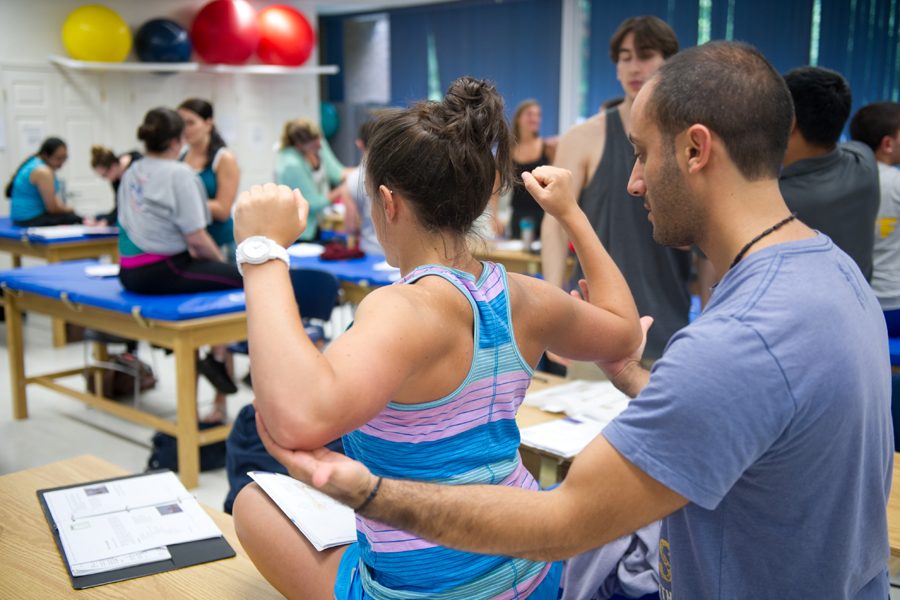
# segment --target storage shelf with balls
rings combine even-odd
[[[50,54],[47,58],[48,62],[64,68],[75,70],[108,71],[153,72],[159,73],[204,71],[208,72],[247,74],[292,75],[333,75],[339,73],[339,67],[335,65],[324,65],[293,67],[286,67],[271,65],[227,65],[221,64],[209,65],[192,62],[175,63],[171,62],[98,62],[77,60]]]

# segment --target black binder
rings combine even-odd
[[[74,589],[79,590],[164,572],[232,557],[236,555],[224,537],[213,538],[166,546],[172,558],[167,560],[82,576],[73,576],[62,546],[59,532],[44,498],[45,493],[61,490],[94,485],[168,471],[168,469],[161,469],[139,474],[36,491],[37,495],[46,519],[51,530],[62,560]]]

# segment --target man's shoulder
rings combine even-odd
[[[596,147],[598,142],[604,140],[605,136],[607,120],[605,111],[593,116],[574,126],[567,131],[560,141],[560,146],[579,147],[586,149],[592,149]]]
[[[838,148],[850,158],[860,164],[875,170],[876,168],[876,159],[874,153],[870,147],[862,142],[854,141],[848,141],[838,145]]]

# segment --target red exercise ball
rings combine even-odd
[[[260,42],[260,30],[255,9],[246,0],[215,0],[205,5],[196,16],[191,29],[191,39],[198,54],[208,63],[242,64],[253,54]]]
[[[264,63],[275,65],[290,66],[298,66],[304,63],[312,53],[316,40],[315,32],[305,16],[293,8],[283,5],[271,5],[262,10],[259,14],[259,23],[261,31],[261,40],[256,53]]]

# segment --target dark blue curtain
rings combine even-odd
[[[556,134],[558,124],[561,30],[561,0],[507,0],[501,3],[490,0],[477,0],[390,10],[391,46],[391,86],[392,104],[403,107],[411,101],[425,99],[428,94],[428,35],[433,35],[442,92],[457,78],[467,75],[492,80],[503,97],[510,117],[519,102],[532,97],[541,104],[543,117],[541,132],[544,136]],[[348,17],[320,18],[321,27],[326,27],[326,21]],[[331,58],[322,47],[323,62]]]
[[[587,117],[595,114],[599,109],[600,104],[612,98],[624,96],[621,84],[617,81],[615,66],[609,56],[609,40],[622,22],[631,17],[645,15],[653,15],[667,22],[673,29],[678,37],[681,49],[696,45],[698,30],[699,4],[698,0],[631,0],[627,2],[612,2],[608,0],[593,0],[591,4],[588,70],[588,82]]]
[[[840,71],[849,82],[854,95],[854,111],[866,104],[881,100],[898,100],[898,86],[900,82],[900,66],[898,52],[898,41],[900,34],[900,2],[896,0],[822,0],[822,20],[818,65]]]
[[[781,74],[797,66],[808,64],[809,59],[813,8],[813,0],[736,0],[734,5],[733,40],[749,43],[759,49]],[[727,13],[728,0],[719,0],[713,4],[713,13]],[[725,39],[725,28],[713,29],[711,39]],[[720,27],[725,24],[714,16],[714,21]]]
[[[319,20],[319,51],[321,64],[339,66],[341,72],[335,76],[323,76],[322,93],[322,100],[334,102],[344,102],[344,85],[343,72],[344,68],[343,49],[343,17],[328,17],[322,16]]]

